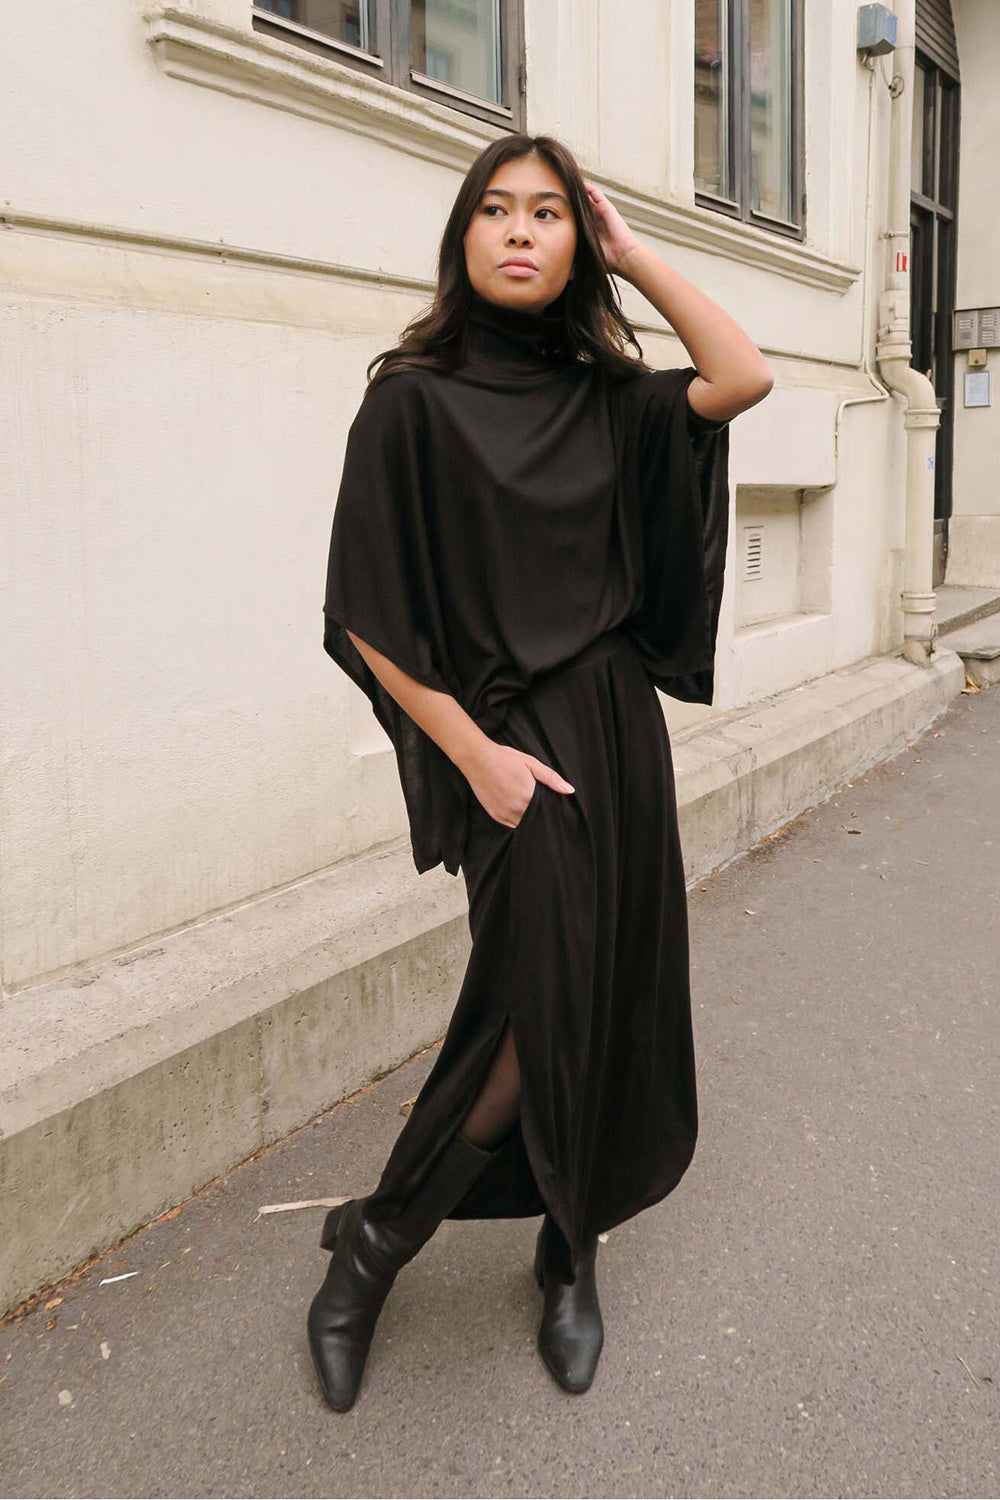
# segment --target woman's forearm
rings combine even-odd
[[[708,418],[728,419],[765,398],[775,380],[769,365],[744,330],[720,306],[645,245],[640,244],[627,253],[618,274],[635,286],[654,306],[679,335],[700,375],[691,382],[691,405]]]
[[[485,746],[494,744],[452,695],[425,686],[398,667],[388,658],[352,633],[346,632],[377,678],[400,706],[415,721],[466,776]]]

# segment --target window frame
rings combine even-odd
[[[726,83],[728,95],[726,100],[731,133],[728,153],[734,180],[721,195],[695,186],[695,203],[741,222],[752,224],[775,234],[802,241],[806,239],[806,200],[804,158],[804,92],[805,70],[804,39],[804,0],[790,0],[790,75],[792,96],[790,111],[790,199],[799,207],[795,220],[784,220],[752,208],[750,204],[751,178],[750,0],[722,0],[730,39],[730,64]]]
[[[252,28],[255,32],[329,58],[401,90],[514,131],[524,131],[526,123],[523,0],[492,0],[500,34],[500,79],[505,103],[485,100],[415,70],[411,55],[412,0],[368,0],[376,52],[368,52],[263,10],[248,0]]]

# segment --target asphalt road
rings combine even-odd
[[[1000,1438],[997,1285],[1000,942],[1000,688],[957,699],[924,737],[689,893],[701,1132],[693,1164],[673,1195],[610,1234],[597,1259],[607,1342],[592,1390],[574,1397],[557,1388],[533,1347],[541,1298],[529,1268],[537,1221],[449,1221],[400,1276],[381,1315],[358,1404],[341,1416],[322,1404],[304,1340],[305,1310],[328,1260],[318,1246],[322,1208],[257,1217],[260,1204],[370,1190],[435,1053],[429,1051],[186,1202],[173,1218],[140,1231],[54,1293],[64,1299],[0,1326],[0,1492],[6,1496],[996,1496]]]

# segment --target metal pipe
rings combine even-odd
[[[933,589],[934,480],[936,432],[941,420],[932,382],[911,364],[912,350],[910,335],[910,175],[915,56],[915,0],[895,0],[898,29],[891,107],[887,231],[888,265],[884,291],[880,294],[876,360],[887,387],[903,397],[907,447],[905,513],[904,587],[901,594],[904,628],[903,656],[909,661],[926,666],[932,661],[937,627],[933,619],[935,596]]]

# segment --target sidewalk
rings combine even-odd
[[[321,1403],[304,1340],[305,1309],[327,1261],[318,1244],[321,1208],[256,1217],[259,1205],[370,1189],[434,1055],[426,1052],[187,1201],[176,1215],[132,1236],[29,1313],[0,1327],[0,1493],[5,1495],[550,1496],[997,1494],[999,1221],[996,1161],[1000,1068],[995,1013],[1000,955],[1000,688],[955,698],[924,736],[690,891],[692,971],[702,1127],[694,1162],[674,1195],[611,1233],[597,1261],[608,1338],[592,1391],[574,1398],[557,1388],[533,1350],[540,1300],[529,1265],[537,1221],[449,1221],[399,1279],[380,1319],[360,1397],[351,1413],[336,1416]]]

